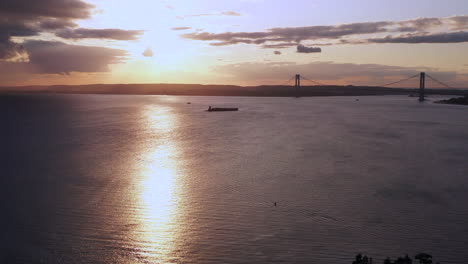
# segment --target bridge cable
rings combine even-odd
[[[326,85],[319,82],[312,80],[306,77],[301,75],[301,78],[307,81],[309,81],[313,83],[319,85],[324,86]]]
[[[295,77],[296,76],[292,76],[288,81],[284,82],[278,86],[284,86],[288,84],[289,84],[289,82],[293,80]]]
[[[435,82],[441,85],[447,87],[445,88],[454,89],[454,88],[449,85],[442,82],[438,80],[427,74],[426,75],[426,76]]]
[[[419,76],[419,74],[417,74],[408,78],[402,79],[398,81],[393,82],[384,84],[383,85],[373,86],[376,87],[385,87],[393,85],[399,83],[412,79]]]

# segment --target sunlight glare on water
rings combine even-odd
[[[171,108],[163,106],[156,106],[150,105],[143,109],[142,116],[142,126],[145,131],[148,138],[141,151],[142,157],[139,164],[141,177],[140,192],[140,209],[141,229],[139,233],[139,237],[140,241],[144,241],[144,248],[140,250],[145,257],[150,258],[155,257],[160,260],[166,258],[172,249],[173,231],[176,227],[175,217],[176,207],[175,187],[178,175],[176,158],[178,150],[176,143],[171,137],[171,133],[175,126],[178,118],[171,112]]]

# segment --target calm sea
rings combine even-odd
[[[371,255],[379,264],[383,258],[427,252],[443,263],[468,263],[468,107],[419,102],[406,96],[286,98],[136,96],[90,95],[13,95],[0,97],[1,170],[0,175],[0,263],[294,263],[349,264],[358,252]],[[208,106],[240,107],[240,112],[206,113]]]

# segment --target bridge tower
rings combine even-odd
[[[422,102],[425,100],[425,79],[426,75],[425,72],[421,72],[420,75],[420,84],[419,97],[419,101]]]
[[[296,74],[295,79],[295,88],[296,98],[300,97],[299,95],[301,83],[301,78],[300,74]]]

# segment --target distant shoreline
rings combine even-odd
[[[52,93],[57,94],[92,94],[135,95],[161,95],[184,96],[238,96],[261,97],[293,97],[297,96],[302,97],[325,96],[361,96],[384,95],[413,95],[418,94],[419,89],[413,88],[393,88],[362,86],[303,86],[297,93],[295,88],[291,86],[270,86],[266,85],[258,86],[211,85],[189,84],[96,84],[92,85],[65,85],[43,86],[0,87],[0,94],[17,94],[21,93],[48,94]],[[426,89],[426,94],[451,95],[468,95],[468,89]]]

